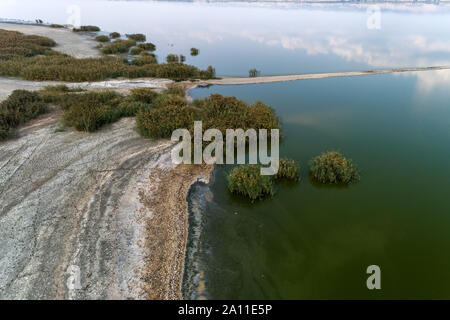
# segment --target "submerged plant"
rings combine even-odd
[[[279,160],[279,167],[278,172],[274,175],[274,179],[276,180],[285,179],[289,180],[298,181],[300,180],[300,167],[293,159],[281,158]]]
[[[117,32],[113,32],[109,34],[109,37],[113,39],[119,38],[121,35],[121,34]]]
[[[191,56],[197,56],[199,53],[199,49],[195,48],[191,48],[190,51]]]
[[[327,184],[347,184],[359,181],[359,175],[356,167],[351,160],[346,158],[338,152],[332,151],[330,152],[323,153],[310,161],[310,175],[316,182]]]
[[[129,40],[130,39],[134,40],[138,42],[142,42],[146,41],[146,36],[143,34],[126,34],[126,36]]]
[[[240,165],[240,166],[233,168],[228,176],[228,187],[231,193],[243,196],[249,198],[253,202],[256,200],[264,198],[268,196],[273,196],[274,192],[272,178],[266,175],[261,175],[260,170],[260,166],[256,165]]]

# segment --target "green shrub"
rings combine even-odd
[[[132,40],[126,40],[118,39],[111,43],[106,45],[101,48],[102,53],[107,54],[111,54],[124,53],[128,52],[128,50],[136,44],[136,41]]]
[[[140,66],[152,64],[156,64],[158,63],[155,57],[151,55],[142,55],[137,58],[133,59],[133,61],[131,62],[133,65]]]
[[[95,131],[102,126],[116,121],[124,116],[128,116],[133,113],[135,106],[129,106],[122,104],[124,101],[123,97],[119,94],[113,91],[105,91],[103,92],[90,92],[82,94],[75,94],[67,95],[63,105],[62,106],[65,110],[63,117],[64,124],[69,127],[75,127],[77,130],[91,132]]]
[[[130,99],[126,99],[121,103],[119,104],[118,109],[119,107],[118,113],[119,113],[121,117],[131,117],[136,116],[139,112],[149,110],[149,105],[143,102],[137,101]]]
[[[38,93],[22,90],[14,90],[7,99],[0,103],[0,140],[5,139],[12,135],[17,127],[47,111],[47,105],[40,96]]]
[[[100,35],[96,37],[95,38],[96,41],[104,43],[105,42],[109,42],[110,40],[111,39],[107,36],[105,35]]]
[[[160,94],[154,99],[152,105],[156,108],[162,108],[168,106],[187,106],[188,104],[185,98],[177,95],[165,94]]]
[[[121,34],[117,32],[113,32],[109,34],[109,37],[113,39],[119,38],[121,35]]]
[[[180,55],[180,63],[184,63],[186,61],[186,57],[184,55]]]
[[[65,26],[64,25],[56,24],[50,24],[50,26],[48,27],[55,28],[65,28]]]
[[[258,77],[260,75],[260,71],[259,71],[256,69],[250,69],[249,72],[249,77]]]
[[[260,166],[256,165],[240,165],[240,166],[233,168],[228,176],[228,187],[231,193],[243,196],[249,198],[253,202],[256,200],[264,198],[268,196],[273,196],[274,192],[272,180],[270,176],[260,174]]]
[[[142,42],[146,41],[146,36],[143,34],[126,34],[126,36],[129,40],[130,39],[134,40],[138,42]]]
[[[138,47],[142,48],[144,50],[148,51],[152,51],[152,52],[156,50],[156,46],[152,43],[141,43],[137,45],[139,46]]]
[[[135,101],[142,102],[148,104],[152,104],[152,103],[159,94],[153,90],[149,88],[135,88],[130,90],[130,98]]]
[[[132,78],[144,77],[167,78],[175,80],[199,79],[207,79],[213,77],[212,68],[205,70],[200,70],[193,66],[178,63],[158,64],[154,55],[141,55],[130,64],[127,59],[107,55],[100,58],[90,58],[78,59],[58,52],[51,49],[56,43],[52,40],[45,37],[24,35],[19,32],[0,30],[0,76],[20,77],[28,80],[81,82],[88,81],[98,81],[117,77]],[[119,40],[102,46],[102,51],[107,54],[116,53],[125,53],[136,44],[134,40]]]
[[[190,51],[191,56],[197,56],[199,53],[199,49],[195,48],[191,48]]]
[[[181,97],[185,97],[185,90],[182,86],[174,84],[173,84],[169,86],[167,90],[167,94],[172,95],[176,95]]]
[[[194,118],[194,111],[189,107],[181,106],[164,106],[166,107],[156,108],[143,112],[139,112],[136,118],[137,129],[140,134],[145,137],[158,138],[170,137],[173,131],[180,128],[189,128],[193,126]]]
[[[310,175],[316,182],[327,184],[347,184],[359,181],[359,175],[356,167],[351,160],[345,158],[344,156],[337,152],[332,151],[332,152],[323,153],[310,161]]]
[[[282,158],[280,159],[279,160],[279,167],[278,171],[275,175],[274,178],[275,180],[284,179],[296,181],[299,181],[300,177],[300,168],[298,164],[293,160],[291,159]]]
[[[167,55],[166,59],[167,63],[179,63],[180,60],[178,55],[172,54],[168,54],[170,55]]]
[[[73,31],[76,32],[81,32],[79,31],[86,32],[96,32],[100,31],[100,28],[96,26],[86,25],[88,26],[80,26],[80,28],[73,28]]]
[[[76,92],[80,92],[85,91],[85,89],[79,88],[69,88],[67,85],[61,84],[62,85],[48,86],[38,92],[39,94],[46,103],[61,103],[64,99],[64,95],[67,93]]]
[[[145,51],[142,48],[138,47],[132,47],[130,50],[130,54],[133,55],[138,55],[143,51]]]

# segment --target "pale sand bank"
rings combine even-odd
[[[251,77],[225,77],[221,79],[215,79],[202,81],[196,86],[209,85],[237,85],[279,82],[293,81],[297,80],[318,79],[334,77],[343,77],[367,75],[378,74],[398,73],[403,72],[418,72],[422,71],[445,70],[450,69],[450,66],[434,66],[430,67],[399,68],[391,69],[362,71],[341,72],[323,73],[288,75],[265,76],[249,78]]]

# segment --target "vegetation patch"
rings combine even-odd
[[[182,86],[174,84],[173,84],[168,87],[167,94],[172,95],[180,96],[181,97],[185,97],[185,90]]]
[[[101,31],[99,27],[90,25],[86,25],[88,26],[80,26],[80,28],[73,28],[73,32],[97,32]]]
[[[123,117],[135,116],[139,112],[148,108],[148,104],[127,99],[123,96],[113,91],[105,91],[103,92],[91,92],[80,94],[74,94],[66,95],[64,100],[61,106],[65,109],[63,117],[64,124],[69,127],[73,127],[80,131],[92,132],[97,130],[105,124],[113,123]]]
[[[156,57],[152,55],[140,55],[140,56],[136,58],[131,62],[133,65],[140,66],[152,64],[156,64],[158,63]]]
[[[138,47],[144,49],[142,50],[150,51],[152,52],[156,50],[156,46],[152,43],[142,43],[138,44]]]
[[[106,54],[110,54],[127,53],[129,49],[135,45],[137,41],[131,40],[126,40],[118,39],[111,43],[106,45],[101,48],[102,53]]]
[[[148,104],[152,104],[155,99],[155,98],[159,96],[159,94],[153,90],[149,88],[133,88],[135,89],[131,89],[130,97],[132,100],[142,102]]]
[[[260,71],[256,69],[250,69],[249,72],[249,77],[258,77],[260,75]]]
[[[44,113],[48,110],[47,105],[39,95],[39,94],[33,92],[22,90],[15,90],[7,99],[0,103],[0,141],[13,135],[16,128],[20,125]]]
[[[56,24],[50,24],[50,26],[48,27],[55,28],[65,28],[65,26],[64,25]]]
[[[107,36],[105,35],[100,35],[96,37],[95,38],[96,41],[104,43],[105,42],[109,42],[110,40],[111,39]]]
[[[142,42],[146,41],[146,36],[143,34],[126,34],[126,36],[129,40],[130,39],[134,40],[138,42]]]
[[[215,70],[211,66],[206,70],[200,70],[193,66],[180,63],[158,64],[155,57],[150,55],[140,57],[132,62],[119,57],[109,56],[98,58],[87,58],[79,59],[57,52],[50,48],[56,45],[53,40],[45,37],[25,35],[14,31],[0,30],[0,76],[20,77],[28,80],[81,82],[86,81],[98,81],[117,77],[132,78],[145,77],[166,78],[176,80],[199,79],[209,79],[215,77]],[[102,51],[108,54],[128,52],[129,48],[135,45],[135,40],[119,40],[102,46]]]
[[[154,108],[148,111],[139,113],[136,119],[137,129],[140,134],[145,137],[158,138],[170,137],[173,131],[180,128],[186,128],[192,126],[194,121],[194,110],[190,107],[186,106],[169,105],[159,108]]]
[[[168,54],[170,55],[167,55],[166,59],[167,63],[179,63],[180,61],[180,57],[178,55],[172,54]]]
[[[350,184],[359,181],[359,175],[356,167],[351,160],[346,158],[338,152],[332,151],[330,152],[323,153],[310,161],[310,175],[317,182],[325,184]]]
[[[286,180],[299,181],[300,179],[300,168],[298,164],[293,159],[281,158],[280,157],[279,163],[279,167],[278,172],[274,175],[274,179],[277,180],[285,179]]]
[[[109,37],[112,39],[120,38],[121,34],[117,32],[113,32],[109,34]]]
[[[190,51],[191,56],[197,56],[199,53],[199,49],[195,48],[191,48]]]
[[[138,55],[145,50],[141,49],[143,48],[137,47],[132,47],[130,50],[130,54],[133,55]]]
[[[232,169],[228,177],[228,188],[231,193],[249,198],[253,202],[258,199],[262,199],[269,196],[273,196],[274,194],[273,182],[270,176],[260,174],[260,165],[241,165]]]

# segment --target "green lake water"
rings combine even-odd
[[[230,195],[226,185],[226,175],[230,168],[223,166],[216,169],[213,180],[209,187],[198,185],[191,194],[191,249],[187,263],[196,274],[192,283],[202,281],[206,288],[201,292],[185,283],[185,295],[191,298],[202,296],[215,299],[243,298],[248,299],[409,298],[450,298],[450,95],[448,82],[443,81],[429,86],[429,79],[448,78],[448,72],[430,72],[425,74],[377,75],[240,86],[220,86],[191,90],[192,97],[202,97],[215,93],[241,98],[249,102],[260,100],[273,106],[283,123],[285,137],[280,150],[281,155],[297,160],[301,166],[301,182],[297,184],[279,183],[275,198],[252,204]],[[308,179],[308,160],[326,150],[337,150],[354,160],[360,169],[361,181],[348,187],[325,187],[316,185]],[[382,290],[371,291],[366,288],[366,267],[374,264],[380,266]]]

